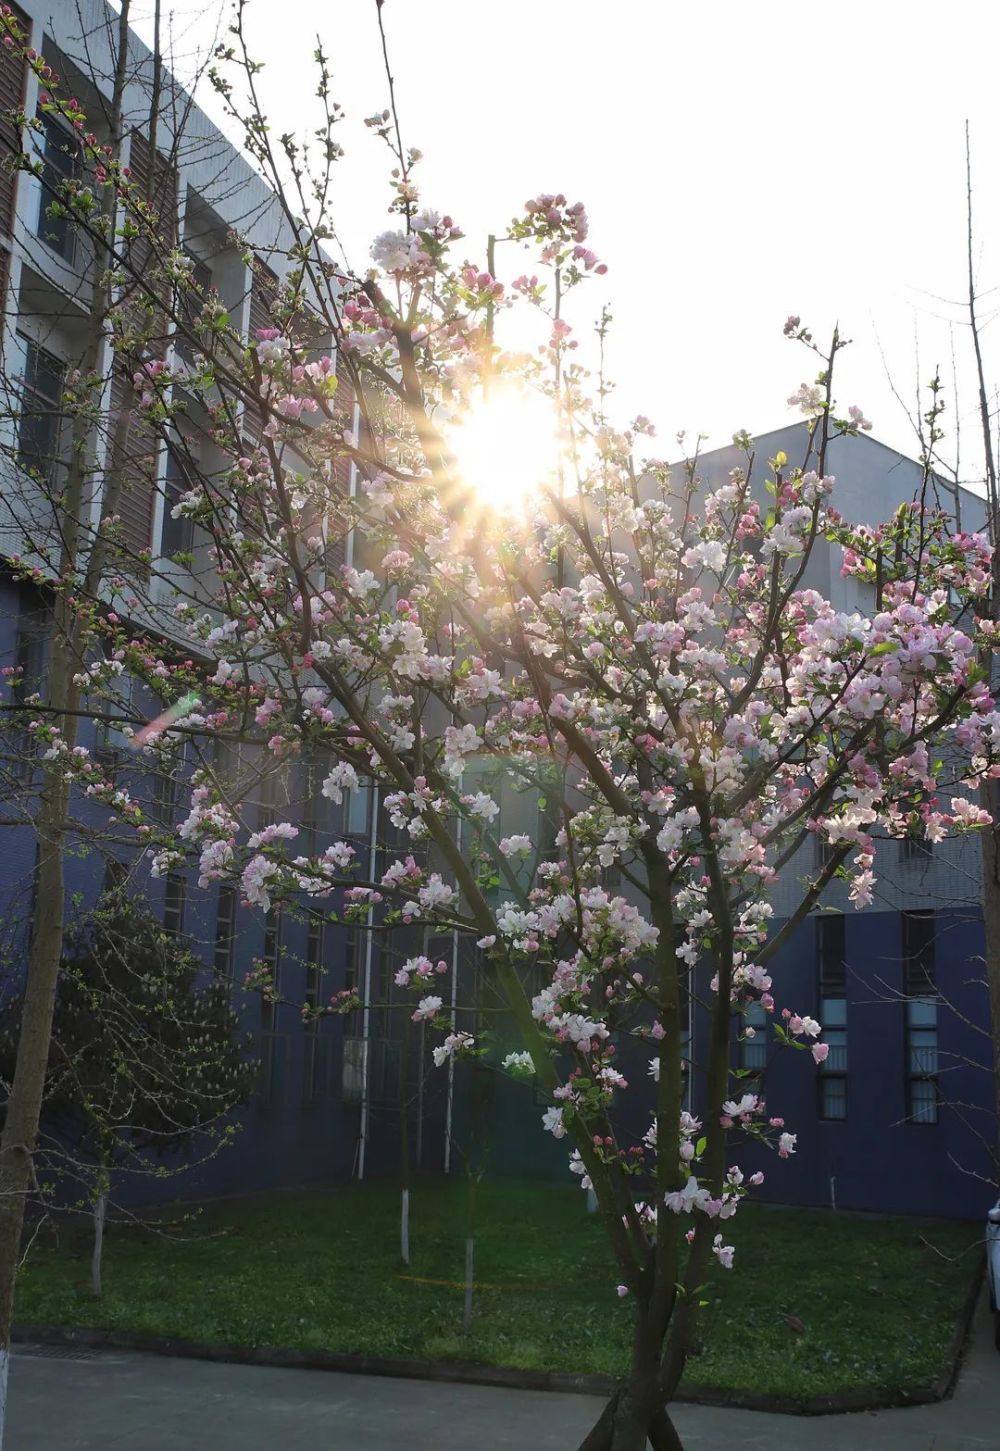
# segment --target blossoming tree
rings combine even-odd
[[[228,467],[208,473],[192,463],[179,509],[210,547],[215,569],[173,600],[189,649],[168,655],[148,619],[139,629],[124,593],[105,582],[100,600],[108,651],[80,687],[98,693],[116,669],[144,679],[165,712],[135,738],[137,753],[167,753],[182,739],[249,742],[270,770],[303,756],[319,762],[318,791],[335,806],[368,784],[403,848],[375,874],[345,830],[321,840],[290,818],[251,831],[240,791],[204,750],[184,824],[171,836],[44,719],[34,726],[51,761],[133,826],[160,874],[196,858],[201,883],[232,882],[261,911],[295,898],[356,921],[457,933],[474,945],[521,1038],[507,1071],[532,1074],[549,1102],[539,1127],[566,1143],[569,1170],[594,1191],[635,1321],[630,1365],[583,1446],[618,1451],[680,1445],[668,1411],[696,1331],[700,1285],[734,1260],[725,1225],[762,1177],[740,1169],[740,1145],[755,1139],[794,1154],[796,1127],[733,1075],[734,1048],[758,1005],[773,1016],[778,1039],[822,1062],[819,1028],[771,977],[771,961],[839,872],[850,876],[854,905],[868,904],[875,878],[875,829],[934,790],[943,745],[962,754],[970,781],[992,770],[998,719],[976,660],[993,633],[974,616],[991,564],[982,538],[955,533],[918,497],[879,529],[855,527],[839,515],[825,457],[831,436],[866,425],[859,412],[838,413],[832,389],[838,338],[794,399],[805,415],[801,459],[773,458],[767,496],[751,492],[748,468],[707,494],[694,461],[673,469],[648,454],[646,419],[618,429],[606,416],[606,385],[579,366],[564,299],[600,271],[583,206],[555,193],[532,198],[506,233],[532,260],[509,285],[469,262],[455,220],[422,207],[392,112],[369,119],[394,153],[393,228],[376,239],[370,269],[357,275],[329,260],[326,217],[302,218],[328,195],[290,138],[281,145],[220,79],[253,154],[284,196],[297,241],[265,325],[247,343],[193,286],[182,257],[161,244],[148,285],[184,295],[201,356],[192,367],[123,328],[117,338],[149,425],[175,444],[196,399]],[[439,1031],[438,1066],[484,1051],[450,1016],[450,965],[415,952],[396,973],[414,1019]],[[813,553],[841,549],[844,571],[871,586],[871,613],[839,611],[804,580]],[[785,922],[772,924],[768,888],[810,836],[830,848]],[[709,1032],[696,1061],[687,1064],[680,1001],[692,969],[708,1011]],[[515,308],[540,328],[534,353],[506,352],[497,341]],[[974,829],[986,816],[958,796],[935,814],[933,830]],[[628,1084],[615,1045],[627,1035],[647,1045],[650,1075]],[[649,1128],[633,1141],[618,1110],[629,1094],[648,1094]],[[328,165],[337,157],[326,61],[319,56]],[[533,801],[539,826],[504,832],[508,814],[521,826]],[[810,335],[792,318],[785,330],[812,349]],[[357,1007],[355,992],[329,1007]]]

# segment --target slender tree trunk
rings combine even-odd
[[[33,1157],[43,1097],[64,928],[64,880],[63,859],[68,787],[56,761],[46,767],[35,826],[39,851],[35,899],[44,909],[35,912],[15,1067],[0,1146],[0,1442],[2,1446],[14,1294],[27,1195],[34,1181]],[[65,659],[65,647],[54,648],[53,655]],[[55,663],[63,684],[69,676]],[[73,736],[71,718],[63,717]],[[56,698],[65,699],[62,688]]]
[[[464,1279],[463,1329],[467,1330],[471,1327],[473,1311],[475,1249],[475,1234],[476,1212],[479,1182],[477,1174],[469,1173],[467,1180],[467,1216],[465,1246]]]
[[[70,790],[59,759],[43,762],[35,824],[38,852],[32,939],[28,961],[17,1055],[0,1146],[0,1449],[3,1445],[14,1297],[27,1195],[34,1181],[33,1157],[42,1105],[65,923],[64,858]],[[82,623],[66,589],[74,573],[84,573],[83,598],[96,599],[107,553],[101,531],[86,550],[85,517],[89,514],[88,461],[91,427],[86,407],[74,417],[65,487],[58,505],[62,530],[60,579],[66,583],[56,590],[47,692],[53,712],[50,718],[68,749],[76,745],[80,691],[73,681],[78,665]],[[91,274],[92,301],[80,372],[84,379],[98,372],[112,294],[105,244],[95,237]],[[110,140],[115,156],[120,151],[122,104],[128,64],[128,23],[131,0],[123,0],[119,17],[118,48],[110,122]],[[114,199],[106,197],[101,206],[108,234],[113,233]],[[110,488],[101,502],[104,517],[117,507],[117,488]]]
[[[102,1267],[104,1236],[108,1195],[110,1187],[109,1176],[106,1162],[102,1161],[99,1170],[93,1207],[94,1240],[91,1263],[91,1291],[95,1298],[100,1298],[102,1294]]]
[[[471,1327],[473,1312],[475,1245],[474,1237],[469,1233],[465,1241],[463,1318],[463,1329],[467,1330]]]

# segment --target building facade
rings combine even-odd
[[[412,1169],[446,1170],[487,1122],[490,1172],[565,1175],[565,1151],[538,1130],[542,1106],[529,1086],[464,1068],[434,1071],[422,1026],[403,1043],[407,1014],[394,1012],[394,975],[400,958],[416,948],[457,965],[459,1026],[474,1028],[484,987],[451,938],[417,943],[332,922],[302,907],[262,914],[244,907],[232,885],[203,888],[186,872],[155,881],[125,833],[116,836],[102,807],[79,801],[79,838],[67,864],[67,893],[83,906],[123,872],[150,901],[168,929],[192,938],[209,972],[227,979],[261,1060],[257,1092],[240,1117],[245,1130],[223,1156],[169,1185],[166,1192],[190,1197],[393,1173],[399,1165],[400,1117],[405,1114]],[[818,1072],[807,1055],[774,1052],[765,1020],[739,1048],[739,1065],[800,1137],[794,1158],[765,1161],[765,1194],[776,1201],[978,1218],[988,1194],[991,1090],[976,840],[965,838],[933,845],[914,839],[884,843],[878,857],[879,891],[874,905],[855,913],[840,882],[782,950],[773,970],[784,998],[821,1021],[831,1054]],[[60,466],[66,440],[59,407],[62,379],[80,363],[88,308],[87,239],[50,208],[52,187],[70,163],[65,135],[41,106],[36,78],[6,55],[0,64],[0,109],[21,104],[42,126],[25,136],[0,123],[0,149],[35,148],[37,174],[0,167],[0,272],[4,301],[0,557],[23,552],[25,537],[59,527],[34,479]],[[152,61],[133,39],[127,69],[125,162],[149,184],[203,292],[212,292],[245,339],[263,326],[292,241],[276,199],[249,164],[167,77],[155,132],[151,130]],[[197,589],[197,534],[170,510],[184,486],[182,459],[143,429],[105,343],[98,365],[105,379],[103,423],[91,443],[95,498],[123,443],[149,466],[133,472],[119,512],[128,543],[153,559],[151,608],[166,604],[172,584]],[[56,63],[98,128],[107,110],[115,64],[114,14],[97,0],[51,5],[24,0],[20,12],[35,48]],[[320,795],[308,761],[264,779],[246,815],[253,830],[279,819],[295,821],[304,834],[346,834],[377,876],[381,858],[394,855],[369,789],[335,807]],[[0,806],[0,917],[6,992],[16,991],[32,912],[35,846],[23,760],[11,751]],[[834,439],[829,458],[841,511],[855,523],[877,523],[917,495],[923,477],[919,465],[865,436]],[[0,571],[0,665],[21,668],[24,690],[45,679],[46,589]],[[841,576],[835,549],[821,542],[804,579],[840,608],[871,610],[863,585]],[[183,775],[132,783],[161,821],[174,820],[183,808]],[[933,480],[935,499],[969,529],[982,525],[982,500]],[[756,439],[757,474],[780,449],[794,462],[805,446],[801,424]],[[300,1011],[354,986],[365,1001],[355,1014],[304,1024]],[[796,882],[819,864],[805,848],[775,888],[773,903],[778,924],[792,911]],[[705,489],[721,484],[746,457],[733,447],[702,455],[698,470]],[[121,763],[125,758],[121,732],[84,721],[80,743]],[[284,999],[274,1005],[240,987],[248,971],[264,962]],[[705,1022],[696,972],[689,996],[689,1053],[696,1063]],[[184,440],[205,471],[224,468],[206,429]],[[621,1055],[642,1079],[645,1057],[625,1043]],[[534,822],[504,822],[507,830],[533,830]],[[355,481],[342,474],[332,486],[350,490]],[[129,703],[142,720],[140,691]]]
[[[250,912],[229,885],[202,890],[189,872],[155,880],[127,832],[116,833],[105,809],[74,795],[77,832],[66,860],[67,895],[76,911],[123,878],[158,913],[167,929],[191,939],[209,971],[233,983],[233,998],[261,1061],[257,1091],[239,1116],[245,1130],[226,1153],[156,1191],[187,1197],[307,1183],[328,1183],[395,1168],[401,1095],[412,1127],[414,1168],[439,1169],[446,1162],[445,1081],[431,1071],[421,1032],[401,1088],[398,1016],[390,1011],[399,946],[304,911]],[[0,109],[22,107],[39,129],[0,124],[0,282],[3,288],[3,362],[0,407],[0,558],[25,554],[25,539],[58,543],[59,520],[52,506],[69,443],[60,405],[63,380],[84,363],[92,285],[88,237],[52,204],[59,181],[74,174],[73,141],[62,121],[45,110],[37,77],[15,54],[0,51]],[[270,323],[269,307],[284,275],[294,240],[277,199],[246,160],[165,72],[154,86],[153,57],[131,34],[124,75],[122,163],[148,188],[162,225],[184,255],[202,295],[211,295],[246,340]],[[102,416],[87,443],[93,517],[111,469],[128,472],[118,515],[128,549],[151,560],[141,601],[142,624],[170,632],[173,591],[197,593],[202,558],[197,530],[171,511],[185,484],[182,454],[196,453],[199,467],[209,474],[226,466],[206,427],[190,408],[181,451],[164,445],[140,419],[129,379],[116,372],[110,341],[103,339],[95,365],[104,382]],[[100,0],[25,1],[14,13],[100,137],[108,133],[117,57],[117,15]],[[9,726],[0,767],[0,996],[18,991],[34,910],[33,782],[17,727]],[[305,831],[345,834],[375,866],[387,843],[372,843],[373,792],[360,790],[340,809],[321,797],[308,765],[269,773],[252,792],[245,820],[252,830],[291,816]],[[44,687],[48,637],[46,585],[27,585],[15,570],[0,568],[0,665],[18,670],[21,696]],[[78,742],[121,772],[157,821],[174,822],[186,813],[183,769],[167,778],[134,771],[121,729],[83,720]],[[365,992],[369,1006],[362,1012],[304,1023],[301,1011],[353,986]],[[248,972],[263,962],[282,1001],[272,1004],[241,986]],[[164,319],[163,353],[192,366],[193,346]],[[156,711],[126,680],[119,693],[136,724]],[[330,487],[353,488],[349,469],[336,465]],[[35,173],[15,168],[22,145],[36,163]],[[260,421],[244,411],[245,436],[259,435]],[[128,268],[119,290],[128,306]],[[351,381],[337,370],[343,394]]]

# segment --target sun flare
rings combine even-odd
[[[560,459],[560,445],[556,415],[550,401],[541,394],[508,386],[498,386],[490,395],[474,403],[460,423],[450,432],[449,442],[461,479],[473,489],[484,506],[503,512],[522,512],[539,486],[551,480]]]

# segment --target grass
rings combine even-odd
[[[483,1185],[478,1206],[475,1320],[468,1334],[461,1331],[465,1185],[461,1181],[420,1183],[411,1194],[411,1267],[398,1262],[398,1194],[381,1185],[213,1205],[180,1240],[137,1229],[112,1229],[105,1244],[105,1296],[96,1302],[87,1290],[88,1240],[63,1228],[51,1242],[36,1242],[18,1285],[17,1319],[24,1324],[93,1327],[216,1342],[473,1361],[511,1367],[619,1375],[626,1365],[630,1302],[615,1297],[616,1276],[598,1219],[587,1215],[579,1189],[525,1184]],[[905,1392],[931,1384],[947,1366],[947,1352],[973,1267],[976,1227],[749,1206],[724,1228],[737,1249],[735,1270],[714,1269],[704,1293],[704,1351],[690,1361],[685,1384],[799,1398],[872,1387]]]

